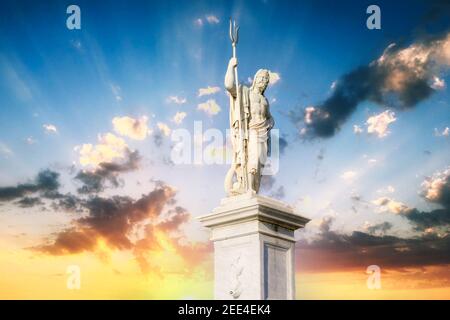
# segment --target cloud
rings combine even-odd
[[[211,95],[217,93],[221,91],[220,87],[213,87],[209,86],[205,88],[200,88],[198,91],[198,97],[201,97],[207,95]]]
[[[0,201],[8,201],[20,199],[14,203],[17,207],[28,208],[44,204],[43,199],[51,201],[51,206],[55,211],[83,213],[72,220],[68,226],[46,238],[44,242],[28,249],[49,255],[57,256],[86,253],[93,253],[104,262],[108,262],[115,251],[126,251],[133,254],[143,274],[154,272],[160,275],[161,255],[169,255],[183,263],[180,267],[182,274],[184,269],[191,270],[203,261],[212,251],[211,243],[193,242],[188,239],[181,227],[191,220],[191,215],[187,210],[177,205],[175,188],[169,186],[159,180],[152,191],[135,199],[127,196],[98,196],[97,191],[102,189],[106,180],[115,181],[119,174],[136,168],[139,160],[137,151],[129,155],[128,161],[121,163],[101,163],[95,171],[80,170],[74,178],[84,184],[77,190],[78,195],[60,193],[59,173],[47,169],[40,172],[33,181],[12,186],[0,188]]]
[[[137,140],[142,140],[146,138],[150,131],[147,125],[148,117],[143,116],[139,119],[131,118],[133,117],[124,116],[122,117],[114,117],[112,121],[115,130],[118,134]]]
[[[211,24],[217,24],[221,21],[214,15],[207,15],[206,18],[207,22]]]
[[[387,110],[379,114],[369,117],[366,123],[367,125],[367,132],[370,134],[374,134],[380,138],[386,137],[389,133],[388,128],[390,124],[396,121],[395,114],[394,112]]]
[[[275,72],[269,71],[269,84],[272,85],[276,84],[277,82],[281,80],[281,77],[279,73]]]
[[[442,131],[441,133],[436,127],[434,130],[434,135],[437,137],[448,137],[450,134],[450,129],[449,127],[445,127]]]
[[[0,188],[0,201],[9,201],[19,198],[23,198],[15,203],[21,207],[32,207],[43,203],[42,199],[50,200],[53,209],[67,211],[80,211],[83,204],[83,200],[76,196],[69,193],[63,194],[58,191],[60,186],[59,179],[60,173],[47,169],[40,172],[33,181],[26,183],[21,183],[15,186],[4,187]],[[103,191],[107,187],[116,187],[123,185],[123,181],[119,178],[119,174],[139,169],[141,157],[138,151],[132,151],[126,149],[123,161],[111,162],[102,162],[93,168],[80,170],[76,174],[73,178],[75,182],[80,183],[77,192],[80,195],[89,195],[96,194]]]
[[[377,193],[393,193],[395,192],[395,188],[393,186],[389,185],[387,187],[379,189],[378,191],[377,189]]]
[[[353,127],[353,131],[355,134],[359,134],[363,133],[364,130],[358,125],[354,125]]]
[[[374,204],[382,206],[381,210],[388,211],[398,214],[407,219],[414,225],[416,231],[425,232],[436,229],[442,231],[442,235],[438,233],[438,236],[442,237],[449,234],[450,218],[450,167],[444,170],[436,173],[429,177],[422,183],[420,195],[428,202],[437,205],[439,208],[429,211],[423,211],[416,208],[410,208],[404,204],[385,197],[376,200]]]
[[[36,248],[40,251],[55,255],[61,255],[75,253],[79,253],[85,251],[94,251],[99,238],[103,239],[107,245],[114,249],[132,249],[132,243],[128,236],[131,235],[133,225],[149,218],[155,218],[161,215],[163,209],[166,204],[174,195],[174,191],[170,188],[165,187],[156,189],[148,194],[135,201],[128,197],[118,196],[114,196],[110,198],[94,197],[87,201],[86,207],[89,211],[88,215],[74,221],[74,227],[64,230],[58,234],[52,243],[48,245],[44,245]]]
[[[281,77],[279,73],[275,72],[273,72],[269,70],[269,85],[273,85],[277,83],[277,82],[281,80]],[[247,82],[251,85],[253,81],[253,79],[252,77],[248,77],[247,80]],[[276,99],[275,100],[276,102]]]
[[[210,116],[212,116],[218,114],[221,110],[220,106],[217,103],[214,99],[210,99],[206,101],[206,102],[198,104],[197,110],[203,111],[204,112]]]
[[[377,199],[372,201],[372,203],[379,207],[379,212],[386,212],[388,211],[392,213],[399,214],[403,214],[408,212],[412,209],[406,205],[400,202],[394,200],[387,197],[381,197]]]
[[[17,202],[18,206],[24,208],[29,208],[38,205],[42,205],[44,204],[40,198],[38,197],[24,197],[18,201]]]
[[[51,124],[44,124],[43,127],[47,133],[51,133],[54,134],[58,133],[57,127],[55,125]]]
[[[443,90],[445,87],[445,80],[440,78],[434,75],[432,84],[429,86],[435,90]]]
[[[384,222],[377,224],[373,225],[369,225],[365,226],[365,228],[369,234],[379,234],[383,235],[393,227],[393,225],[389,222]]]
[[[194,23],[195,25],[200,27],[203,26],[203,20],[200,18],[198,18],[194,20]]]
[[[118,174],[136,170],[139,168],[141,157],[137,150],[132,152],[126,149],[125,154],[125,160],[121,162],[101,162],[92,170],[82,170],[78,172],[74,179],[80,181],[82,184],[77,191],[82,194],[98,193],[104,191],[106,182],[109,182],[112,187],[117,187],[121,184],[118,178]]]
[[[450,220],[450,210],[449,207],[441,209],[437,209],[430,211],[422,211],[415,208],[409,211],[404,215],[410,222],[414,224],[416,232],[417,231],[425,232],[431,228],[437,228],[443,230],[443,235],[448,235]]]
[[[38,142],[31,136],[30,136],[26,138],[25,141],[28,145],[32,145]]]
[[[334,218],[329,217],[321,222],[319,226],[319,232],[311,239],[300,239],[296,245],[296,260],[297,270],[314,272],[351,270],[355,269],[364,270],[370,265],[376,264],[383,268],[418,267],[442,264],[450,264],[450,235],[440,237],[429,234],[411,238],[401,238],[384,234],[376,235],[359,231],[355,231],[349,234],[341,233],[332,229]],[[382,230],[389,231],[389,224],[382,223],[372,231],[378,233]]]
[[[356,178],[357,174],[357,172],[350,170],[349,171],[345,171],[340,177],[345,180],[347,181],[351,181]]]
[[[367,65],[359,67],[342,76],[338,81],[330,97],[320,104],[300,110],[290,112],[290,118],[305,138],[325,138],[332,137],[341,127],[362,102],[368,101],[383,105],[389,105],[396,109],[401,110],[411,109],[419,103],[429,97],[434,91],[431,86],[437,74],[450,65],[450,32],[444,36],[432,40],[418,41],[405,48],[401,48],[395,45],[388,46],[381,57]]]
[[[333,90],[336,88],[337,82],[338,81],[333,81],[330,86],[330,89]]]
[[[72,212],[80,213],[84,211],[85,201],[77,196],[70,194],[72,193],[62,194],[58,192],[53,192],[51,197],[48,198],[54,201],[51,206],[55,211]]]
[[[0,155],[7,158],[8,157],[13,155],[14,154],[12,150],[5,144],[1,142],[0,143]]]
[[[112,162],[117,159],[125,159],[126,154],[129,149],[125,141],[121,138],[111,133],[106,133],[106,134],[98,136],[98,142],[96,145],[90,144],[83,144],[80,148],[80,146],[74,147],[79,153],[79,163],[84,166],[90,166],[97,167],[101,163],[107,163]]]
[[[187,115],[187,113],[185,112],[177,112],[172,119],[173,122],[179,125],[180,124],[182,123],[184,119]]]
[[[450,167],[440,172],[437,172],[430,177],[425,180],[422,184],[422,194],[428,201],[436,203],[441,205],[447,208],[450,208]]]
[[[220,21],[217,16],[210,14],[211,15],[207,15],[203,18],[198,18],[194,20],[194,24],[199,27],[201,27],[204,25],[204,21],[211,25],[218,24]]]
[[[32,194],[36,193],[47,194],[57,190],[60,185],[59,180],[59,173],[48,169],[40,171],[32,182],[24,183],[17,184],[16,186],[0,187],[0,201],[8,201],[12,200]]]
[[[179,105],[184,104],[188,101],[186,100],[188,99],[176,96],[170,96],[166,99],[167,103],[172,103],[177,104]]]
[[[79,52],[81,53],[84,52],[82,42],[79,40],[75,40],[74,39],[70,40],[70,42],[71,46]]]
[[[161,133],[165,135],[165,136],[169,136],[171,132],[171,131],[170,127],[166,124],[161,122],[159,122],[158,121],[157,126]]]
[[[389,185],[388,187],[387,185],[387,190],[390,194],[391,193],[395,192],[395,188],[394,187]]]
[[[190,220],[190,214],[183,208],[176,205],[175,190],[171,187],[161,183],[152,191],[135,200],[129,197],[121,196],[114,196],[107,198],[95,196],[90,198],[85,202],[84,207],[87,211],[87,215],[72,221],[71,226],[57,233],[46,243],[33,247],[32,249],[43,253],[56,256],[91,252],[96,254],[103,260],[107,261],[113,251],[129,251],[134,255],[143,273],[158,272],[160,261],[155,263],[153,253],[158,252],[172,252],[180,257],[189,264],[195,265],[211,252],[211,248],[208,244],[188,242],[182,234],[180,227]]]
[[[82,210],[83,200],[72,194],[71,193],[63,194],[58,191],[61,186],[59,180],[60,174],[49,169],[46,169],[39,172],[35,178],[30,182],[24,183],[20,183],[15,186],[0,187],[0,202],[13,201],[11,200],[20,199],[14,202],[14,204],[22,208],[29,208],[41,205],[43,209],[41,210],[46,210],[44,199],[50,201],[51,206],[55,211],[76,212],[81,212]]]

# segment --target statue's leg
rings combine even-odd
[[[255,170],[254,185],[254,189],[256,193],[258,193],[260,188],[261,174],[262,173],[261,168],[261,164],[258,164],[258,168],[259,169]]]
[[[248,189],[253,191],[256,192],[255,186],[255,182],[257,171],[258,154],[257,153],[257,132],[254,130],[250,129],[249,132],[248,149],[247,168],[248,172],[247,170]]]
[[[256,187],[255,189],[256,183],[256,178],[257,180],[256,173],[257,173],[255,168],[251,168],[248,173],[248,179],[249,189],[254,191],[257,192]]]
[[[225,192],[230,195],[233,188],[233,178],[235,171],[235,169],[233,165],[228,171],[225,177],[224,184]]]

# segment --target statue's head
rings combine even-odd
[[[259,69],[256,73],[253,80],[252,88],[259,89],[261,93],[265,93],[264,92],[267,87],[269,83],[270,78],[269,71],[265,69]]]

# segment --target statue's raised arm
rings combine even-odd
[[[236,98],[236,80],[234,74],[234,70],[237,66],[238,63],[237,58],[233,57],[229,60],[224,82],[225,88],[232,96],[234,98]]]

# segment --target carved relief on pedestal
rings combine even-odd
[[[232,262],[230,266],[230,289],[229,294],[235,299],[239,298],[243,290],[242,283],[241,284],[242,278],[241,280],[244,269],[244,265],[242,264],[241,257],[241,253],[239,253],[236,257]]]

